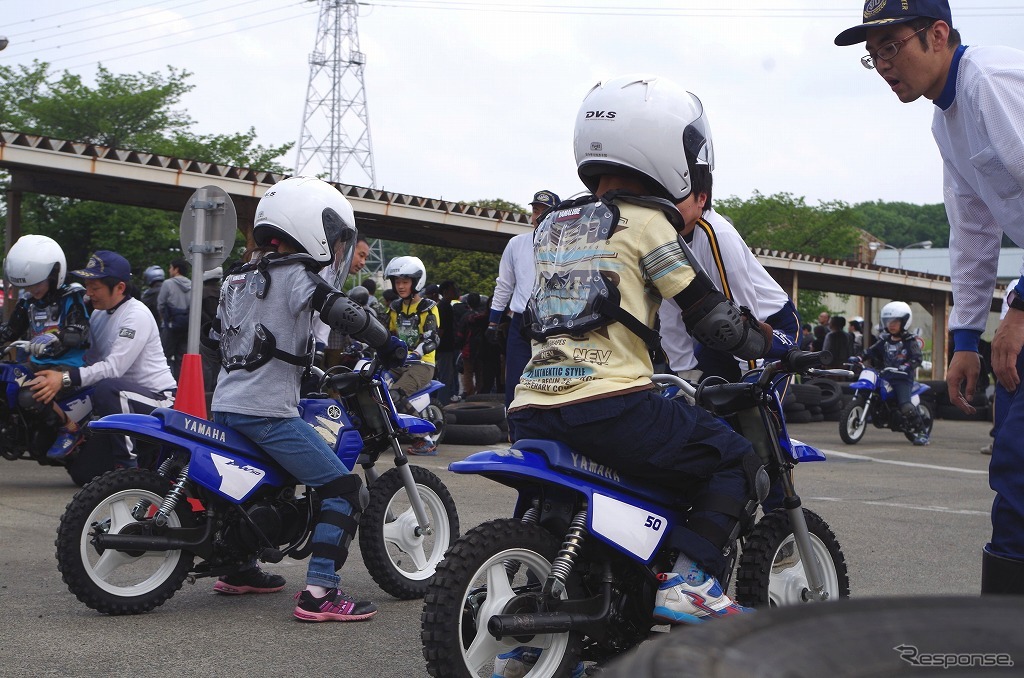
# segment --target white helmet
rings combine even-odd
[[[598,83],[586,96],[576,118],[574,141],[575,156],[580,178],[592,192],[596,190],[599,175],[606,173],[610,167],[623,168],[640,174],[661,186],[676,203],[690,195],[692,183],[684,151],[690,151],[697,162],[713,171],[714,161],[711,134],[700,99],[666,79],[651,75],[629,75]]]
[[[353,208],[347,199],[333,186],[315,177],[292,177],[279,182],[267,190],[257,207],[252,236],[257,245],[265,246],[275,238],[286,237],[299,251],[311,255],[319,264],[328,265],[335,257],[335,246],[341,242],[345,248],[338,255],[339,270],[348,271],[354,251],[357,235]]]
[[[401,256],[391,260],[387,266],[385,272],[385,277],[390,280],[394,289],[395,277],[410,277],[413,281],[413,293],[420,293],[425,289],[427,276],[424,264],[419,258],[412,256]]]
[[[900,331],[904,330],[910,325],[912,318],[912,313],[911,308],[906,302],[895,301],[887,304],[882,308],[880,318],[883,329],[888,330],[888,323],[893,320],[900,320]]]
[[[55,272],[56,278],[55,290],[63,285],[67,269],[65,254],[57,242],[47,236],[39,235],[23,235],[10,249],[4,262],[4,273],[7,280],[16,287],[27,287],[49,279]]]

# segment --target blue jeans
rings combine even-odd
[[[341,476],[346,475],[349,471],[320,435],[301,418],[271,418],[224,412],[213,412],[213,421],[231,427],[254,442],[300,482],[310,488],[318,488]],[[311,556],[307,571],[307,584],[336,589],[340,584],[340,578],[335,571],[334,561],[330,558]],[[341,545],[345,536],[343,528],[322,522],[315,526],[312,542]],[[353,515],[353,508],[349,501],[340,497],[322,499],[321,510]]]

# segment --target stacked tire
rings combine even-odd
[[[449,444],[468,445],[489,445],[508,441],[508,429],[503,394],[479,394],[468,397],[463,401],[447,405],[442,408],[446,423],[445,442]]]
[[[804,423],[826,421],[837,421],[843,406],[843,397],[841,387],[837,382],[827,379],[815,379],[805,383],[794,383],[789,386],[783,401],[783,411],[787,423]]]

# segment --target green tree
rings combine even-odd
[[[756,191],[748,201],[733,197],[715,200],[715,210],[731,219],[749,246],[841,259],[852,256],[860,240],[858,224],[847,204],[840,201],[821,202],[817,207],[806,204],[805,199],[784,193],[766,196]]]
[[[947,247],[949,238],[949,226],[943,204],[919,205],[903,202],[890,202],[876,201],[855,204],[851,209],[852,214],[856,217],[861,228],[888,244],[897,247],[903,247],[912,243],[929,240],[937,247]]]
[[[294,145],[266,147],[255,144],[256,130],[222,135],[199,135],[192,132],[193,120],[178,107],[182,96],[193,88],[188,82],[189,72],[168,67],[167,73],[115,74],[100,65],[93,87],[72,73],[51,74],[48,64],[36,61],[30,66],[0,67],[0,129],[216,163],[284,173],[289,170],[274,161]],[[180,255],[179,230],[180,213],[40,195],[27,195],[22,207],[23,231],[50,235],[64,247],[70,266],[82,265],[89,252],[98,249],[114,249],[126,256],[138,272],[153,262],[166,267],[170,259]],[[0,188],[10,180],[0,173]],[[244,243],[239,233],[236,244]]]

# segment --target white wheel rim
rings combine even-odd
[[[383,535],[389,561],[406,579],[419,581],[431,578],[450,545],[450,524],[444,503],[438,494],[425,485],[417,484],[417,488],[430,522],[432,535],[419,534],[418,523],[403,487],[393,495],[385,512],[386,519],[383,528]]]
[[[861,422],[864,406],[854,406],[851,410],[847,419],[846,423],[848,434],[851,438],[857,438],[861,436],[867,424],[866,418]]]
[[[463,647],[463,657],[470,674],[476,676],[491,676],[493,662],[496,656],[521,646],[520,642],[510,636],[498,642],[487,630],[487,623],[492,616],[501,614],[508,602],[516,596],[512,588],[526,585],[528,574],[531,580],[543,582],[550,571],[551,566],[548,560],[533,551],[521,549],[508,549],[492,556],[476,571],[467,583],[466,593],[486,583],[487,595],[475,616],[476,633],[468,648]],[[561,662],[569,641],[568,634],[535,635],[529,642],[528,646],[543,649],[534,667],[524,675],[536,678],[553,676]],[[511,580],[504,561],[518,562],[520,566]],[[461,616],[457,636],[463,639],[465,618]]]
[[[109,527],[105,531],[110,534],[118,534],[127,526],[139,522],[131,514],[132,510],[142,499],[157,507],[163,498],[149,491],[138,489],[129,489],[112,494],[99,503],[89,515],[81,535],[80,553],[84,571],[93,583],[105,592],[121,597],[133,597],[149,593],[164,583],[176,568],[181,558],[181,550],[144,552],[140,557],[109,549],[100,554],[91,543],[92,526],[109,521]],[[168,526],[176,528],[181,526],[177,515],[173,511],[168,517]]]
[[[793,535],[789,534],[776,550],[770,567],[768,586],[769,602],[771,606],[791,605],[809,602],[805,596],[805,592],[810,590],[804,564],[800,557]],[[826,546],[814,533],[809,534],[813,554],[823,571],[825,588],[829,601],[839,600],[839,584],[834,561]]]

